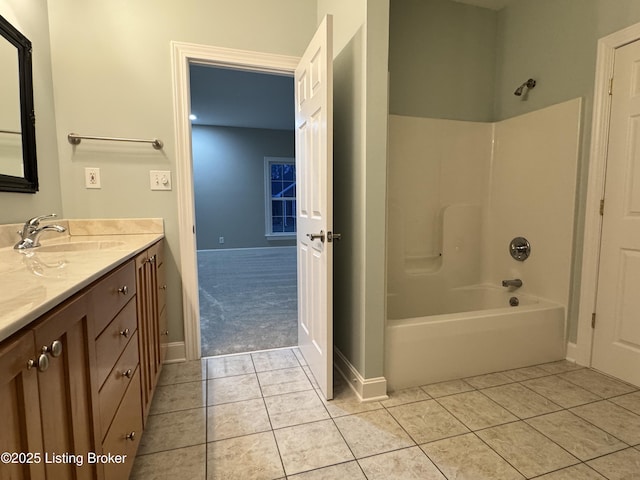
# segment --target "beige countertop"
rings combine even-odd
[[[48,233],[41,241],[42,247],[19,251],[12,246],[19,238],[15,233],[21,225],[0,226],[0,341],[5,339],[116,267],[122,264],[164,237],[162,219],[125,219],[121,220],[65,220],[54,222],[67,228],[66,234]]]

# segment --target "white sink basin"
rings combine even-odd
[[[45,245],[34,248],[32,251],[36,253],[59,252],[65,252],[88,251],[118,248],[126,243],[122,241],[85,241],[83,242],[73,242]]]

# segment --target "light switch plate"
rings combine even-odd
[[[150,173],[150,190],[172,190],[171,171],[156,171],[152,170]]]

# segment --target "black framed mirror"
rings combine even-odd
[[[38,191],[34,102],[32,77],[32,43],[4,18],[0,15],[0,83],[1,87],[0,92],[0,191],[34,193]]]

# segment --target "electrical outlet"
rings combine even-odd
[[[172,190],[171,171],[150,171],[150,190]]]
[[[101,189],[100,169],[95,167],[85,167],[85,187],[88,189]]]
[[[223,244],[225,243],[225,239],[224,236],[220,236],[219,239],[219,244]]]

